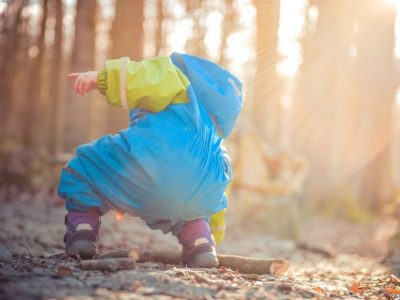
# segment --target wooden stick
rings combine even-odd
[[[134,259],[130,258],[105,258],[105,259],[83,260],[80,263],[81,268],[84,270],[97,270],[113,272],[120,270],[127,270],[134,269],[136,265],[136,261]]]
[[[135,249],[131,248],[127,248],[129,249],[123,249],[110,252],[101,255],[97,255],[96,258],[97,259],[125,258],[130,258],[136,260],[134,261],[138,261],[139,259],[139,251]]]
[[[216,255],[219,261],[219,265],[232,269],[244,274],[268,274],[277,275],[285,273],[290,268],[290,262],[282,259],[259,259],[247,257],[230,255]],[[134,249],[125,249],[98,256],[97,259],[118,258],[124,258],[128,257],[137,261],[138,262],[159,262],[165,264],[180,265],[180,253],[168,251],[144,251],[140,252]]]
[[[164,264],[181,265],[180,254],[181,253],[169,251],[144,251],[139,254],[139,258],[138,262],[159,262]]]
[[[277,275],[285,273],[290,267],[290,262],[286,260],[280,259],[260,259],[241,256],[227,255],[218,255],[219,265],[224,266],[237,271],[244,274],[266,274]]]

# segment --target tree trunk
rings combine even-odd
[[[42,12],[40,30],[37,43],[38,50],[38,54],[33,60],[30,71],[30,78],[27,99],[29,99],[29,105],[25,105],[25,115],[24,142],[27,146],[39,147],[44,137],[41,131],[43,123],[42,112],[43,108],[42,89],[43,65],[45,50],[45,37],[46,25],[48,10],[48,0],[43,0],[42,5]]]
[[[10,117],[10,111],[14,101],[13,86],[16,73],[16,60],[17,58],[15,54],[18,53],[19,39],[18,28],[20,24],[22,8],[26,5],[26,1],[9,1],[9,2],[3,16],[3,26],[1,34],[3,42],[1,45],[1,50],[2,54],[0,61],[0,78],[1,76],[0,85],[1,96],[0,103],[0,117],[3,125],[0,129],[0,136],[3,136]]]
[[[369,141],[364,151],[368,151],[368,157],[369,162],[361,172],[359,179],[359,197],[374,213],[383,207],[384,201],[390,200],[393,195],[394,190],[391,171],[392,162],[390,137],[392,136],[394,99],[396,85],[395,78],[394,44],[395,14],[394,7],[382,4],[380,0],[371,0],[366,5],[363,1],[359,1],[359,29],[357,39],[358,54],[356,67],[357,77],[354,83],[356,91],[355,120],[359,129],[359,135],[367,135]]]
[[[253,116],[255,124],[269,144],[277,144],[279,141],[281,110],[281,83],[276,71],[276,66],[278,62],[278,38],[279,18],[280,0],[265,1],[261,0],[254,0],[257,14],[257,41],[256,45],[257,61],[256,78],[254,86],[254,91]]]
[[[335,1],[321,0],[314,4],[318,10],[318,19],[314,31],[308,30],[302,42],[303,52],[303,63],[300,69],[295,100],[292,107],[293,120],[291,120],[293,131],[294,146],[310,160],[310,177],[308,181],[305,197],[312,208],[323,202],[331,204],[337,203],[335,198],[342,188],[344,181],[349,181],[350,174],[354,171],[353,160],[350,154],[354,140],[354,134],[355,128],[352,119],[352,83],[354,75],[354,62],[348,51],[354,39],[355,9],[353,1],[339,0]],[[335,22],[340,19],[339,23]]]
[[[157,0],[157,22],[155,38],[155,49],[156,55],[160,55],[165,47],[165,33],[163,28],[164,18],[164,1],[162,0]]]
[[[97,9],[97,4],[96,0],[78,0],[76,6],[75,35],[70,64],[70,72],[84,72],[94,69],[96,15]],[[90,130],[90,94],[83,97],[76,95],[70,86],[67,90],[65,125],[65,135],[64,146],[66,151],[70,151],[77,146],[88,141]]]
[[[234,7],[233,4],[234,0],[226,0],[224,1],[225,5],[225,13],[222,31],[221,42],[218,62],[220,66],[227,67],[227,62],[226,58],[225,51],[227,47],[227,41],[230,35],[235,31],[236,27],[236,21],[238,17]]]
[[[126,56],[133,60],[139,61],[143,59],[144,31],[143,25],[144,19],[144,1],[142,0],[135,1],[127,0],[120,0],[116,2],[116,11],[111,34],[112,41],[111,58],[115,59]],[[129,115],[128,111],[119,107],[113,107],[109,105],[107,107],[107,131],[114,133],[125,128],[129,125]]]
[[[16,51],[11,58],[6,61],[10,62],[13,61],[13,73],[9,78],[4,77],[5,81],[9,80],[12,86],[5,87],[11,89],[12,93],[10,106],[7,115],[8,120],[4,120],[4,136],[18,142],[21,142],[23,138],[24,128],[25,123],[23,122],[24,116],[24,109],[29,101],[26,96],[28,83],[30,79],[28,70],[29,70],[30,59],[29,57],[30,37],[28,31],[29,25],[29,17],[26,16],[21,18],[18,30],[18,45]],[[14,72],[16,70],[24,70],[21,72]]]
[[[51,64],[50,71],[50,77],[52,83],[50,87],[49,98],[50,98],[48,110],[49,116],[49,132],[48,147],[49,153],[53,155],[57,152],[57,148],[59,137],[58,135],[60,123],[58,122],[59,118],[60,90],[60,84],[62,80],[61,76],[62,58],[62,50],[63,6],[63,2],[56,0],[52,0],[52,9],[55,15],[54,42],[53,47]]]
[[[199,0],[194,0],[190,1],[185,1],[187,14],[193,22],[193,26],[191,30],[189,37],[186,42],[185,49],[186,52],[191,54],[196,55],[203,57],[207,57],[207,54],[205,44],[205,37],[206,31],[205,16],[207,12],[205,10],[202,6],[203,2]]]

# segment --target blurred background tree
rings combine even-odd
[[[105,60],[125,56],[138,60],[177,51],[203,56],[233,71],[245,83],[245,103],[244,110],[234,134],[226,143],[231,152],[235,175],[233,184],[232,211],[237,207],[245,218],[259,216],[258,222],[286,224],[292,222],[291,228],[283,230],[293,236],[301,205],[302,211],[366,221],[396,204],[400,177],[399,124],[398,65],[400,54],[400,3],[393,0],[336,0],[192,0],[133,0],[0,0],[0,139],[0,181],[6,194],[19,191],[44,189],[54,192],[59,170],[72,154],[75,147],[94,139],[105,133],[116,133],[129,124],[127,111],[107,105],[103,97],[97,93],[82,97],[74,95],[66,74],[71,71],[77,72],[101,68]]]

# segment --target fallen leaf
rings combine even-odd
[[[398,290],[394,288],[389,287],[385,287],[385,291],[390,294],[400,294],[400,290]]]
[[[72,271],[69,267],[62,265],[61,264],[58,268],[56,275],[59,276],[64,277],[68,276],[72,276],[73,275]]]
[[[218,269],[219,272],[223,273],[228,272],[228,268],[227,268],[224,266],[220,266]]]
[[[353,283],[351,287],[350,286],[350,291],[353,293],[364,293],[366,289],[365,287],[363,288],[360,287],[360,283]]]
[[[325,290],[320,287],[314,287],[313,290],[319,293],[323,293],[321,294],[325,293]]]

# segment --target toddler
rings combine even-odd
[[[232,179],[231,164],[227,153],[222,144],[222,139],[228,137],[242,108],[242,86],[240,81],[230,73],[212,62],[195,56],[175,53],[168,57],[159,57],[139,62],[131,61],[127,58],[106,61],[104,68],[98,72],[73,73],[68,76],[75,80],[74,87],[75,92],[82,95],[96,88],[105,95],[109,103],[129,110],[130,126],[114,135],[106,135],[90,143],[77,147],[75,156],[62,170],[58,193],[65,200],[67,212],[65,219],[67,228],[64,240],[67,253],[77,253],[84,259],[92,258],[98,253],[100,217],[110,210],[114,210],[142,218],[151,229],[159,229],[165,233],[172,232],[182,246],[181,262],[191,267],[217,267],[218,263],[215,250],[215,241],[210,228],[210,220],[221,215],[227,206],[226,188]]]

